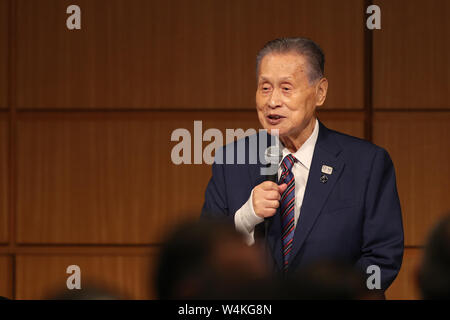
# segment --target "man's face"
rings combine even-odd
[[[317,105],[321,105],[325,99],[326,91],[322,92],[320,81],[310,85],[308,80],[307,67],[307,62],[304,57],[295,53],[272,53],[265,56],[260,63],[256,96],[256,103],[259,120],[262,126],[270,132],[274,129],[279,129],[279,137],[288,137],[292,139],[298,138],[306,127],[311,126],[312,122],[315,118],[314,114]]]

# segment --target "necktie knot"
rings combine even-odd
[[[283,159],[282,164],[282,168],[283,172],[290,171],[291,171],[292,168],[296,160],[296,158],[291,154],[289,154]]]

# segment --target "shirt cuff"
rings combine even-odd
[[[254,229],[256,225],[264,221],[264,219],[256,215],[253,208],[252,199],[253,189],[248,200],[235,214],[234,219],[236,229],[244,235],[247,244],[250,245],[254,244]]]

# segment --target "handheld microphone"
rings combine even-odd
[[[267,163],[268,170],[266,172],[271,174],[267,174],[266,180],[278,183],[278,170],[279,164],[282,159],[282,149],[278,146],[269,146],[265,151],[264,156]],[[273,216],[265,219],[264,223],[266,245],[267,247],[267,240],[268,230]]]
[[[267,167],[271,167],[270,174],[267,174],[267,181],[271,181],[277,183],[278,179],[278,168],[279,164],[282,159],[282,152],[279,146],[269,146],[265,151],[264,156],[267,163]]]

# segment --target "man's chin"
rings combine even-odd
[[[265,129],[267,130],[270,135],[277,136],[282,136],[284,134],[282,129],[273,127],[266,127]]]

